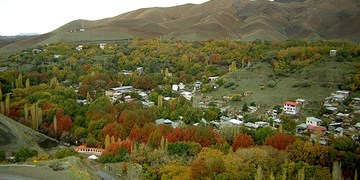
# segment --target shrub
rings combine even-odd
[[[26,147],[23,147],[19,149],[15,154],[15,160],[18,162],[23,162],[28,159],[37,155],[39,153],[35,150],[32,150]]]
[[[241,101],[241,96],[239,95],[234,95],[231,100],[234,101]]]
[[[4,161],[6,158],[5,151],[1,150],[0,151],[0,161]]]
[[[56,152],[55,154],[55,158],[60,159],[71,156],[77,155],[78,153],[72,149],[71,149],[65,148],[67,149],[63,149],[61,150]]]
[[[274,81],[269,81],[267,85],[268,87],[272,88],[276,87],[276,82]]]
[[[227,88],[234,86],[236,84],[233,82],[229,82],[225,84],[224,87]]]
[[[174,142],[176,143],[172,143],[168,144],[168,151],[170,155],[174,155],[185,156],[185,155],[189,156],[194,156],[199,153],[201,149],[201,145],[197,143],[191,142]]]

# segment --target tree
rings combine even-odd
[[[161,131],[158,129],[155,130],[155,131],[151,133],[148,139],[148,145],[153,148],[157,148],[159,147],[162,135]]]
[[[248,112],[249,108],[246,102],[245,102],[243,106],[242,111],[247,112]]]
[[[0,150],[0,162],[5,160],[6,159],[6,155],[4,150]]]
[[[236,63],[234,60],[229,66],[229,72],[233,72],[236,71],[237,68]]]
[[[277,134],[273,136],[269,137],[265,139],[264,145],[271,146],[279,150],[285,150],[288,146],[292,144],[296,141],[296,137],[295,137],[291,135],[282,133],[283,134]]]
[[[163,96],[162,95],[158,95],[157,99],[157,103],[158,107],[162,108],[163,104]]]
[[[207,179],[208,171],[206,167],[206,163],[204,159],[202,158],[200,158],[193,161],[190,168],[191,172],[191,179]]]
[[[32,150],[26,147],[22,147],[16,152],[15,153],[15,160],[18,162],[23,162],[28,159],[32,157],[37,155],[39,153],[35,150]]]
[[[8,94],[10,93],[6,94],[5,103],[5,115],[8,116],[10,115],[10,94]]]
[[[28,118],[29,114],[29,111],[28,104],[25,104],[24,107],[24,114],[26,122],[30,121],[29,120],[29,116]]]
[[[234,151],[235,151],[240,147],[245,148],[249,147],[254,146],[255,143],[254,142],[251,136],[246,134],[241,133],[234,137],[234,138],[232,146]]]
[[[25,84],[26,90],[29,90],[30,86],[30,81],[28,77]]]
[[[37,104],[33,104],[30,109],[32,122],[32,128],[37,131],[38,131],[39,126],[42,122],[42,110]]]
[[[161,175],[161,179],[175,179],[179,180],[182,179],[189,180],[191,172],[190,167],[181,165],[167,165],[163,167],[160,170]]]
[[[104,145],[105,143],[105,147],[106,149],[109,145],[111,140],[109,134],[107,134],[105,138],[105,141]]]
[[[272,129],[271,127],[262,127],[264,128],[257,129],[254,134],[254,139],[257,145],[259,145],[263,144],[266,138],[274,135],[278,132],[277,131]]]

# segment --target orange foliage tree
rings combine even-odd
[[[264,145],[271,146],[279,150],[285,150],[285,149],[296,141],[296,137],[293,136],[288,134],[280,133],[282,134],[277,134],[273,136],[266,138],[264,142]]]
[[[245,148],[249,147],[254,146],[255,142],[254,144],[253,138],[249,135],[241,133],[234,137],[234,138],[232,146],[233,150],[235,151],[240,147]]]
[[[65,131],[69,132],[71,129],[73,125],[71,118],[67,115],[65,115],[63,109],[60,109],[60,108],[56,110],[57,127],[57,131],[58,135],[60,135]],[[50,125],[50,129],[54,130],[54,123],[53,121]]]
[[[104,137],[107,135],[111,136],[110,137],[114,136],[115,139],[119,139],[117,138],[124,139],[126,137],[124,133],[124,129],[122,125],[117,122],[113,122],[108,124],[103,128],[103,133]]]

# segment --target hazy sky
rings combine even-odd
[[[80,19],[95,20],[115,16],[123,13],[141,8],[150,7],[166,7],[189,3],[193,3],[200,4],[209,0],[0,0],[0,35],[17,35],[21,33],[45,33],[53,30],[73,20]]]

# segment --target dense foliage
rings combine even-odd
[[[0,62],[0,66],[7,66],[8,70],[0,73],[0,91],[1,113],[47,135],[72,144],[85,144],[90,147],[104,148],[106,152],[100,157],[101,162],[128,162],[141,164],[144,179],[174,178],[193,179],[236,179],[240,177],[247,179],[260,179],[265,176],[271,179],[299,179],[303,177],[307,179],[330,179],[340,161],[344,176],[354,177],[360,161],[359,145],[351,139],[337,138],[325,145],[300,140],[294,136],[295,122],[290,118],[285,117],[281,130],[266,128],[251,130],[239,126],[219,128],[208,123],[226,114],[213,104],[206,108],[200,108],[195,99],[189,100],[171,89],[173,84],[184,83],[192,90],[197,79],[205,85],[198,91],[207,92],[217,89],[209,82],[209,77],[220,76],[248,67],[257,62],[266,62],[272,67],[276,77],[286,76],[310,64],[331,59],[341,62],[359,61],[360,51],[358,44],[338,42],[300,42],[296,41],[274,42],[265,42],[257,41],[248,43],[226,40],[191,42],[180,41],[168,42],[157,40],[142,40],[136,39],[128,42],[119,42],[115,44],[108,44],[103,50],[95,44],[83,44],[82,50],[76,50],[74,44],[59,43],[36,47],[36,51],[29,49],[12,55]],[[104,95],[108,89],[122,85],[135,87],[149,93],[148,99],[157,105],[148,108],[141,104],[141,96],[136,92],[128,93],[121,97],[121,101],[113,101]],[[344,79],[343,89],[360,90],[360,70],[357,66],[356,72],[348,74]],[[38,153],[22,147],[15,155],[18,161],[23,161]],[[153,122],[160,118],[175,121],[181,119],[183,123],[175,128],[168,125],[157,125]],[[220,78],[216,83],[226,89],[235,88],[235,83]],[[72,156],[74,152],[65,149],[55,154],[57,158]],[[252,115],[246,115],[245,122],[252,122],[259,117]],[[338,53],[337,57],[329,57],[330,49],[337,49]],[[241,101],[242,96],[236,95],[229,97],[234,102]],[[246,102],[241,110],[247,114],[250,108]],[[124,102],[127,96],[138,99],[134,102]],[[277,83],[269,82],[267,86],[274,87]],[[308,83],[298,84],[305,87]]]

